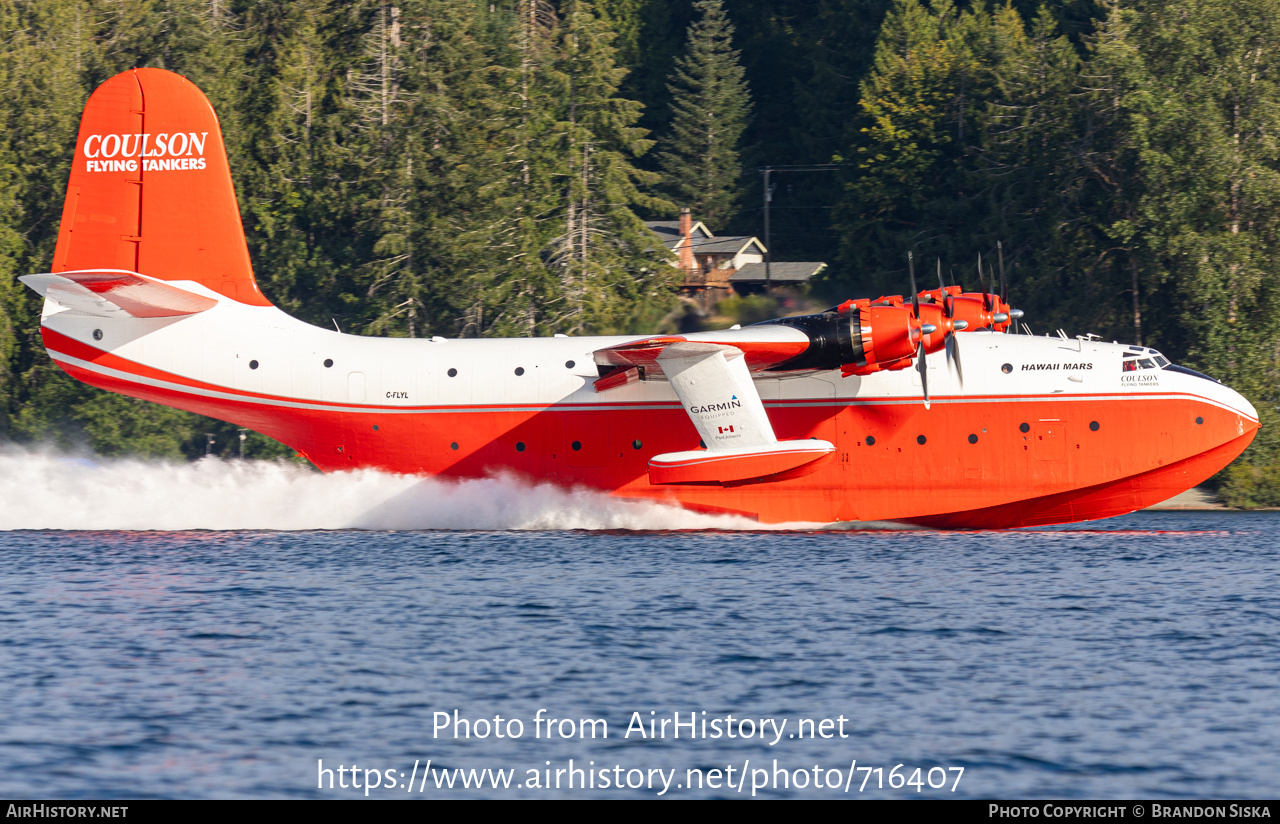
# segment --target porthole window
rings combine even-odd
[[[94,340],[99,341],[103,339],[103,333],[101,329],[95,329],[92,334]]]
[[[517,452],[524,452],[526,447],[525,443],[521,442],[517,442],[515,446]]]
[[[1001,371],[1006,374],[1010,374],[1013,370],[1012,364],[1006,363],[1001,366]]]
[[[1019,425],[1019,431],[1023,433],[1028,433],[1030,428],[1029,424],[1024,422]]]
[[[259,366],[259,362],[256,360],[251,360],[249,363],[249,368],[252,370],[256,370]]]
[[[1197,425],[1202,425],[1204,421],[1203,417],[1198,416],[1195,420],[1195,421]]]
[[[325,359],[323,363],[325,368],[330,368],[333,366],[334,362],[332,359]]]
[[[1091,421],[1089,425],[1089,429],[1095,432],[1099,430],[1100,426],[1099,422],[1095,421]]]
[[[379,425],[375,424],[373,425],[372,426],[372,430],[375,431],[379,431]]]
[[[516,367],[513,373],[517,376],[522,376],[525,371],[523,367]]]
[[[571,448],[575,451],[580,451],[582,447],[581,442],[576,440],[571,443]]]
[[[456,377],[458,373],[456,368],[451,368],[447,371],[447,375],[452,378],[452,377]]]
[[[976,444],[978,441],[978,436],[975,434],[970,434],[968,437],[968,442],[971,444]]]
[[[575,361],[570,360],[565,363],[565,367],[568,369],[572,369],[576,366]]]
[[[459,449],[459,446],[457,442],[452,442],[450,445],[451,450],[455,450],[455,451]]]
[[[868,435],[865,439],[866,444],[869,446],[875,445],[876,441],[875,437]]]
[[[923,435],[919,435],[916,440],[919,445],[924,445],[928,439]]]
[[[640,450],[643,445],[641,440],[637,439],[632,442],[633,450]]]
[[[701,438],[699,441],[699,447],[705,449],[706,447],[705,443]]]

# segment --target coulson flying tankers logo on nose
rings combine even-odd
[[[82,151],[86,160],[88,172],[152,171],[195,170],[207,168],[204,153],[208,132],[151,133],[92,135],[85,140]]]

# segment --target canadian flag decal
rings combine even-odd
[[[722,426],[718,427],[718,433],[722,434],[726,432],[733,433],[735,428],[731,425],[727,427]]]

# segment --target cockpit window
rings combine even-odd
[[[1126,353],[1122,361],[1122,372],[1129,372],[1141,370],[1162,368],[1169,363],[1162,356],[1156,355],[1154,359],[1151,357],[1143,357],[1137,354],[1132,354]]]

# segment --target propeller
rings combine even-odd
[[[916,367],[920,374],[921,379],[923,400],[927,411],[930,407],[930,402],[927,383],[927,366],[923,335],[917,344],[916,353]],[[908,255],[910,284],[912,296],[912,309],[914,315],[918,322],[920,316],[919,309],[919,297],[914,272],[913,253],[909,251]],[[924,332],[924,326],[920,327],[925,334],[930,334],[937,329],[929,324],[929,332]]]
[[[998,241],[997,247],[998,251],[1001,287],[1001,301],[1007,306],[1009,306],[1007,295],[1007,285],[1004,272],[1003,259],[1002,242]],[[1017,322],[1024,314],[1022,310],[1010,308],[1007,316],[1011,320],[1009,332],[1017,334]]]
[[[1002,241],[998,241],[997,245],[1000,275],[1000,303],[1008,307],[1007,284],[1003,263]],[[1008,320],[1006,318],[1001,320]]]
[[[960,349],[956,342],[956,332],[962,332],[969,327],[969,321],[956,317],[956,310],[955,297],[945,297],[942,301],[942,308],[947,318],[951,323],[951,327],[941,342],[947,356],[947,366],[955,369],[956,377],[960,382],[960,388],[964,389],[964,370],[960,368]],[[942,258],[938,258],[938,283],[942,283]],[[947,289],[944,285],[943,294]],[[955,281],[954,274],[951,279]]]

